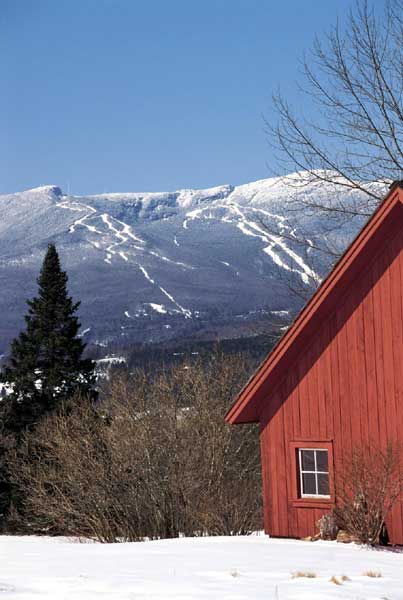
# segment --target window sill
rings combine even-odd
[[[329,508],[333,507],[335,503],[333,498],[320,498],[316,499],[312,497],[308,497],[304,498],[300,498],[295,500],[290,501],[291,506],[295,507],[306,508]]]

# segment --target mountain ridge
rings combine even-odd
[[[299,285],[309,295],[329,267],[329,260],[316,249],[329,243],[343,249],[362,225],[363,218],[353,218],[341,228],[329,226],[324,215],[306,210],[306,200],[330,201],[342,193],[343,202],[356,202],[362,192],[336,189],[328,184],[304,184],[299,173],[282,178],[270,178],[236,186],[226,184],[201,190],[187,189],[170,192],[144,192],[106,193],[81,196],[66,195],[58,185],[46,185],[0,197],[0,352],[4,352],[13,336],[23,327],[24,301],[35,293],[35,282],[47,244],[52,241],[57,245],[64,267],[68,271],[72,295],[82,300],[80,311],[83,334],[90,343],[101,345],[113,340],[140,343],[194,336],[250,335],[258,322],[266,323],[276,313],[290,314],[299,308],[300,301],[292,296],[290,289]],[[301,244],[301,239],[309,239],[308,246]]]

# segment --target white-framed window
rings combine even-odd
[[[313,497],[330,498],[329,483],[329,471],[328,450],[321,448],[298,448],[299,462],[299,470],[300,492],[301,497]]]

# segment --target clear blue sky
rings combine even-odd
[[[263,131],[262,115],[269,106],[271,93],[280,86],[293,98],[299,68],[298,59],[311,44],[314,36],[326,30],[352,6],[352,0],[0,0],[0,194],[48,183],[56,184],[77,194],[111,191],[146,191],[169,190],[186,187],[205,187],[226,183],[238,184],[270,176],[267,165],[273,159]]]

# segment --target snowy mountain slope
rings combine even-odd
[[[183,190],[165,193],[112,193],[82,197],[65,195],[58,186],[44,186],[23,192],[0,197],[0,352],[7,348],[10,340],[22,326],[26,299],[36,292],[35,281],[47,244],[54,241],[60,252],[64,267],[69,271],[71,293],[82,300],[80,315],[86,340],[101,344],[118,337],[125,341],[154,341],[203,333],[213,336],[232,329],[234,335],[247,333],[248,323],[273,312],[296,310],[299,300],[290,291],[290,286],[309,291],[318,283],[328,267],[328,256],[314,249],[331,242],[332,247],[343,248],[363,223],[357,218],[342,227],[336,227],[323,217],[303,207],[304,198],[333,200],[337,192],[326,184],[298,185],[298,174],[281,179],[273,178],[239,186],[224,185],[204,190]],[[345,191],[342,200],[355,202],[361,192]],[[299,238],[309,238],[311,246],[308,250],[299,242]]]

